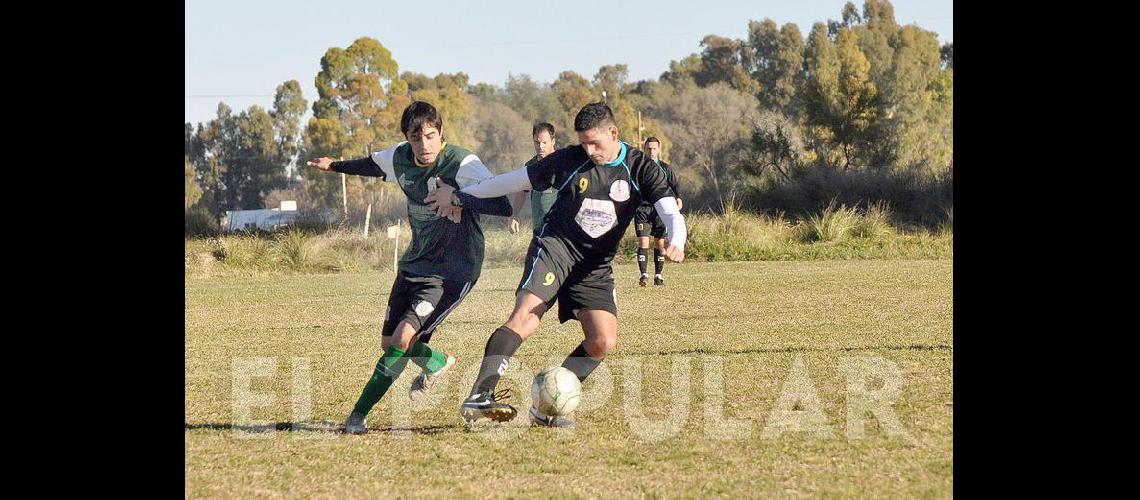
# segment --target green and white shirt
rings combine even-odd
[[[438,216],[423,200],[428,194],[428,179],[439,176],[442,182],[459,189],[494,176],[477,156],[465,148],[444,144],[442,150],[432,165],[421,165],[415,158],[410,144],[402,142],[385,150],[372,153],[367,161],[333,162],[331,170],[348,174],[372,176],[398,184],[407,197],[408,220],[412,230],[412,241],[399,262],[399,270],[408,275],[437,277],[450,280],[475,281],[479,277],[484,256],[484,237],[480,223],[480,215],[472,210],[464,210],[459,224]]]

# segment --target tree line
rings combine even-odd
[[[566,70],[552,82],[536,82],[526,74],[510,75],[502,86],[471,82],[465,73],[426,75],[403,71],[380,41],[366,36],[326,51],[314,81],[319,95],[303,128],[300,119],[309,106],[296,79],[278,85],[271,110],[254,106],[237,113],[221,102],[216,117],[205,124],[185,124],[187,231],[209,230],[225,210],[271,207],[283,199],[297,199],[304,209],[341,211],[340,176],[322,176],[303,168],[304,159],[320,156],[356,158],[404,139],[399,134],[399,114],[413,99],[431,102],[443,114],[445,141],[473,149],[495,173],[517,168],[532,155],[530,127],[541,120],[555,124],[558,147],[576,143],[572,118],[584,104],[604,99],[616,113],[623,140],[635,144],[653,135],[661,140],[663,157],[674,166],[686,192],[686,210],[721,210],[733,204],[761,211],[804,213],[836,199],[851,204],[887,201],[899,216],[916,223],[939,224],[952,213],[953,136],[953,43],[939,44],[935,34],[916,25],[899,26],[888,0],[865,0],[861,10],[848,1],[837,19],[814,23],[805,36],[794,22],[778,25],[774,20],[749,21],[746,40],[708,34],[699,44],[699,51],[673,62],[659,78],[630,82],[626,64],[603,65],[591,78]],[[366,205],[399,207],[396,186],[349,175],[347,189],[350,217],[361,218]]]

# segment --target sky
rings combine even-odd
[[[314,81],[323,55],[331,46],[345,48],[361,36],[373,37],[390,50],[401,71],[412,71],[430,76],[461,71],[470,76],[470,83],[488,83],[502,87],[508,76],[526,74],[538,82],[552,82],[561,71],[572,70],[590,80],[601,65],[627,64],[631,82],[659,78],[671,62],[700,51],[699,41],[708,34],[746,40],[748,20],[772,19],[779,25],[795,23],[806,38],[813,23],[840,18],[845,0],[695,0],[618,1],[420,0],[385,1],[367,0],[185,0],[185,121],[195,124],[213,119],[220,101],[239,111],[255,104],[269,110],[276,87],[289,79],[299,80],[310,107],[317,97]],[[915,24],[937,33],[939,44],[953,41],[953,0],[894,0],[895,18],[900,25]],[[863,0],[852,1],[862,11]]]

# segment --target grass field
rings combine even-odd
[[[431,344],[457,355],[461,364],[424,400],[410,403],[407,390],[418,369],[412,364],[368,417],[369,434],[354,437],[338,431],[380,354],[378,333],[393,275],[390,271],[338,274],[187,278],[185,312],[185,482],[187,496],[376,497],[502,496],[579,497],[813,496],[952,497],[952,260],[869,261],[699,262],[667,265],[667,288],[638,288],[635,264],[616,266],[620,330],[617,349],[584,385],[576,430],[531,429],[522,415],[509,424],[467,430],[458,416],[458,404],[470,387],[487,337],[507,317],[520,268],[488,269],[469,297],[438,330]],[[499,388],[514,387],[513,404],[526,412],[530,376],[541,368],[558,363],[583,337],[576,321],[558,325],[552,311],[537,334],[523,345]],[[261,406],[249,406],[266,395],[275,399]]]

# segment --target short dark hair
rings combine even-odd
[[[579,111],[575,118],[574,125],[575,131],[583,131],[617,124],[612,111],[610,107],[603,102],[594,102],[586,105]]]
[[[553,138],[555,134],[555,130],[553,125],[547,122],[541,122],[535,124],[532,129],[532,136],[536,135],[542,131],[547,131],[549,135]]]
[[[660,146],[660,141],[654,136],[652,136],[645,140],[645,144],[647,144],[651,142],[655,142],[659,144]]]
[[[405,109],[402,115],[400,124],[402,133],[406,137],[411,133],[420,132],[425,125],[432,126],[442,132],[442,119],[435,107],[429,103],[421,101],[414,101]]]

